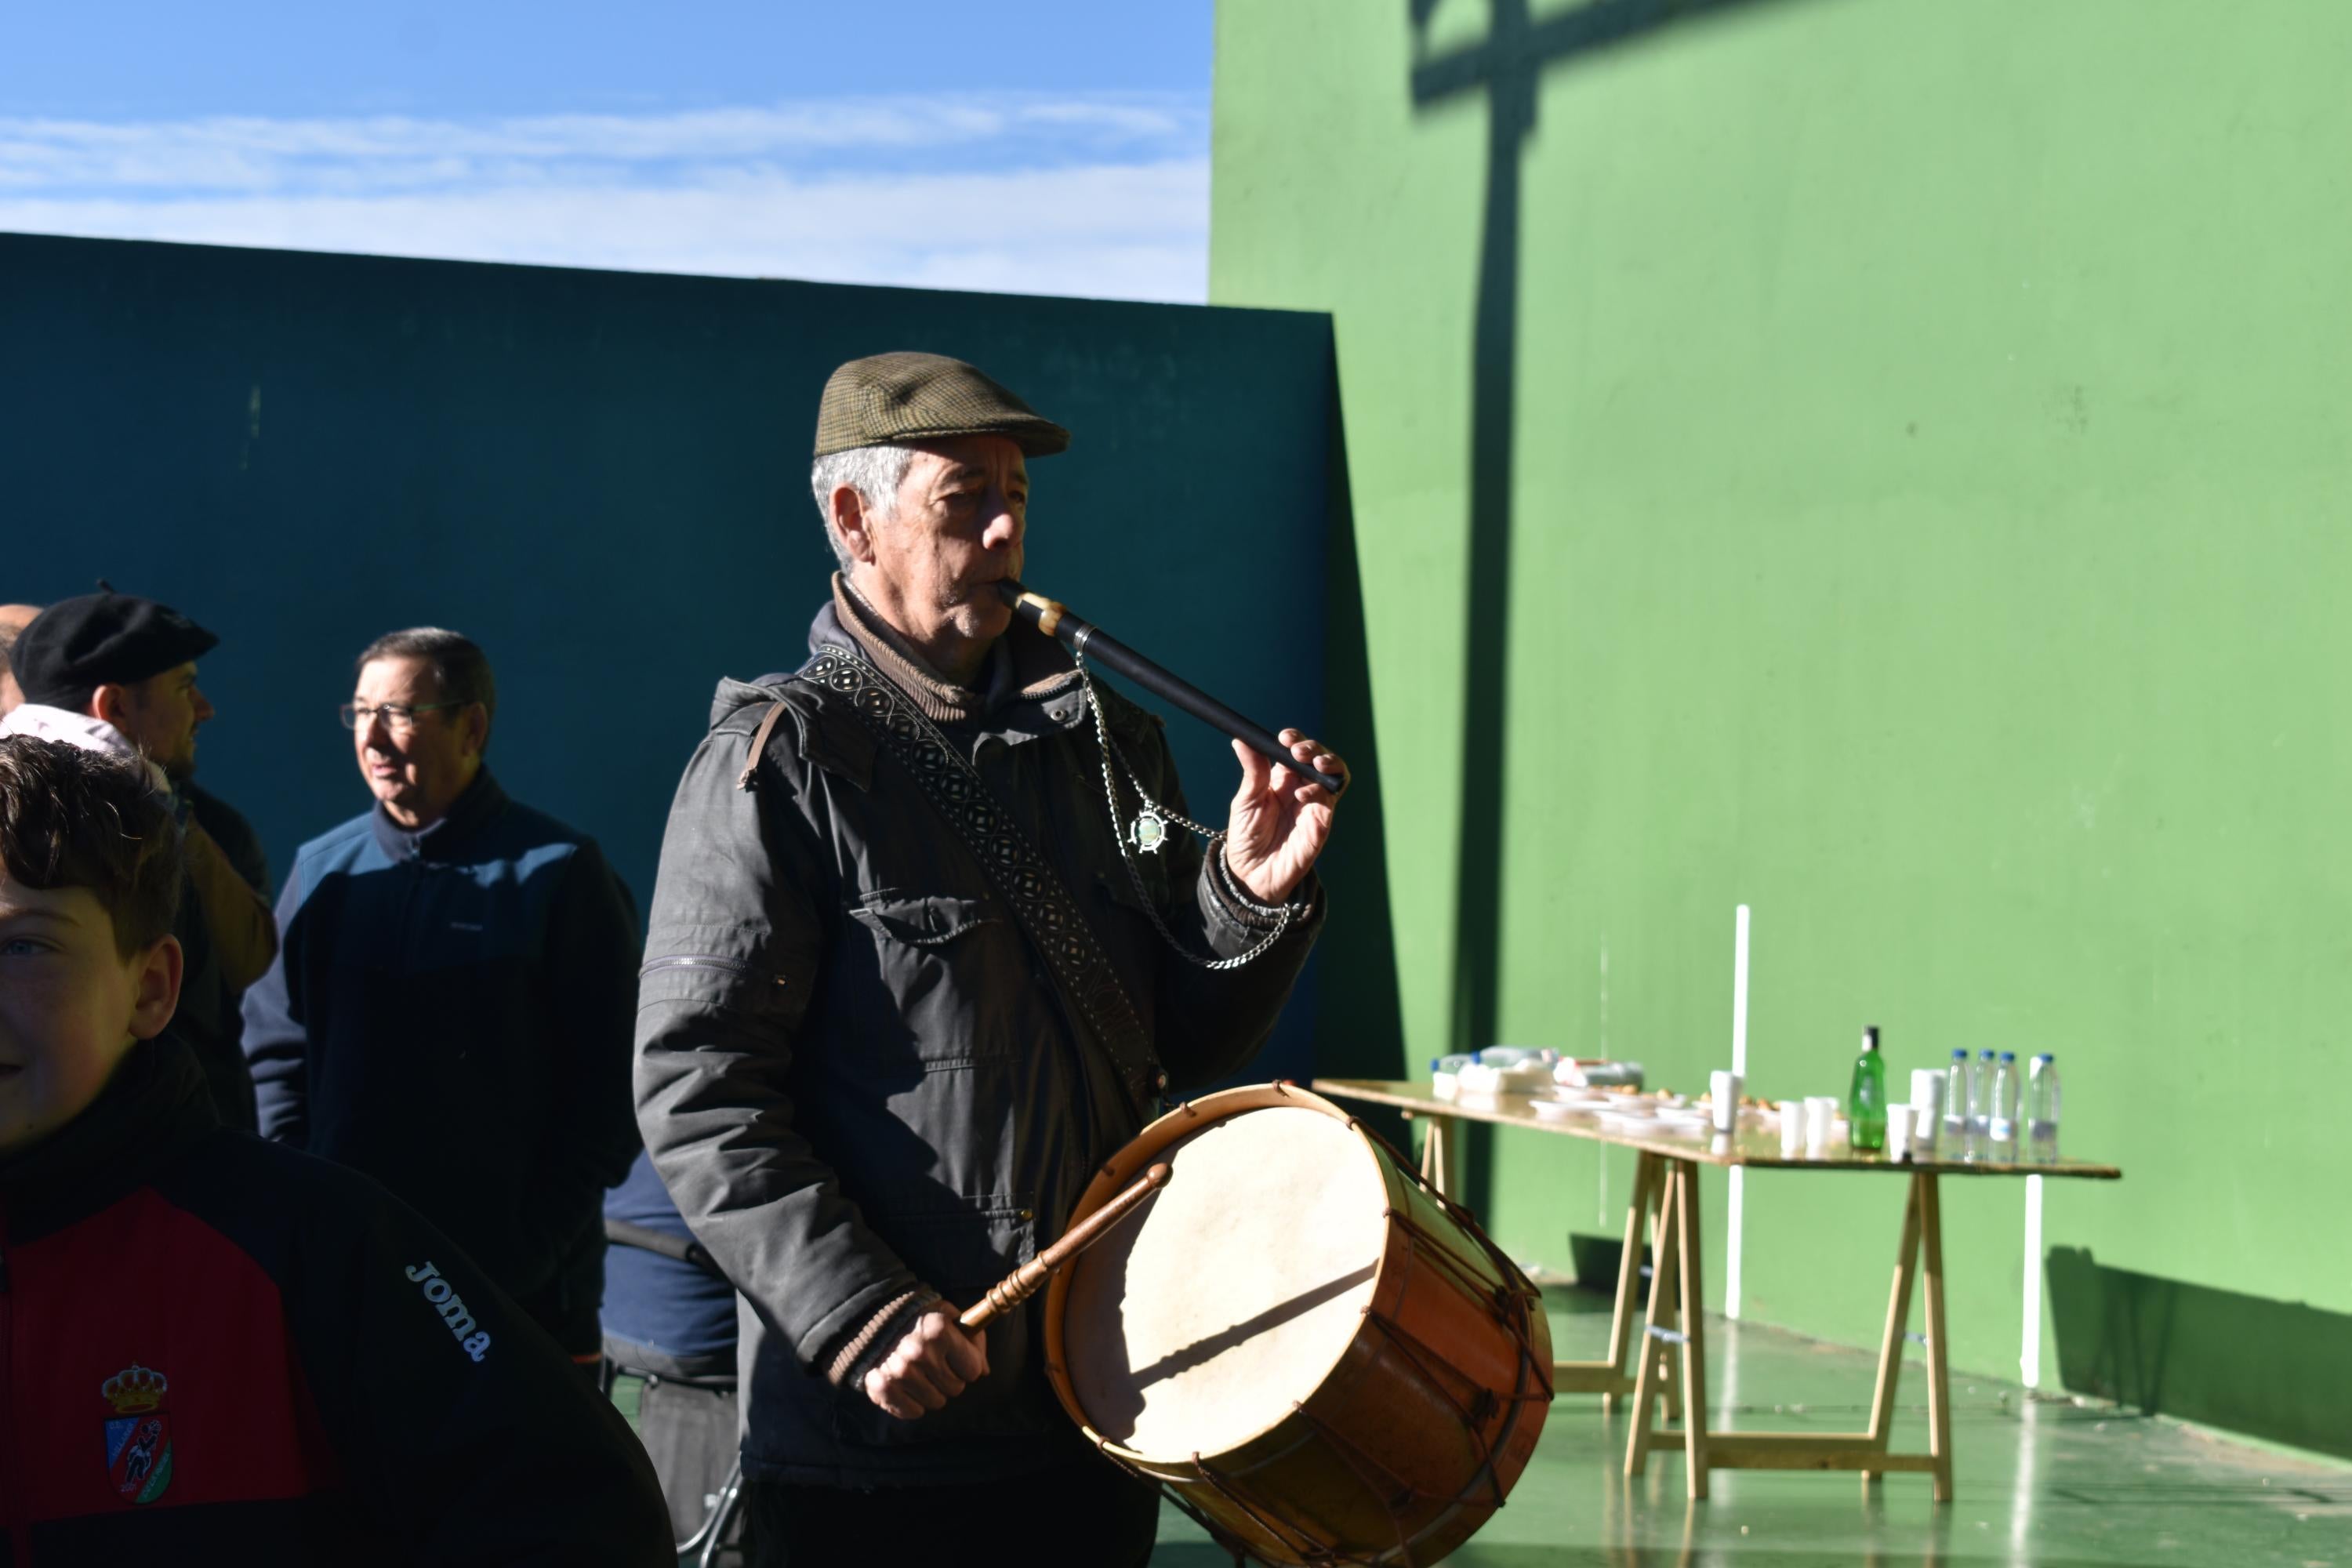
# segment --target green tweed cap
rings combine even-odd
[[[828,379],[820,400],[814,458],[873,445],[900,445],[958,436],[995,435],[1013,439],[1028,458],[1062,453],[1071,442],[1068,430],[1039,416],[1014,394],[971,365],[946,356],[917,352],[892,352],[850,361],[838,367]]]

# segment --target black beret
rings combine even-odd
[[[62,600],[47,608],[23,629],[9,655],[15,676],[26,701],[53,706],[74,705],[97,685],[136,683],[204,656],[217,645],[217,637],[178,612],[153,601],[116,593],[101,584],[101,592]]]
[[[1015,395],[969,363],[939,354],[901,351],[846,362],[831,374],[822,394],[814,455],[817,458],[845,450],[876,445],[900,445],[959,436],[1000,435],[1014,440],[1027,457],[1040,457],[1063,452],[1070,443],[1069,431],[1038,415]]]

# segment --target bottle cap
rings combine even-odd
[[[1990,1047],[1979,1050],[1979,1060],[1989,1062],[1994,1060],[1996,1055]]]
[[[2002,1063],[2013,1064],[2016,1058],[2014,1051],[2001,1051],[1999,1056],[1999,1061]]]
[[[1874,1052],[1879,1048],[1879,1029],[1875,1025],[1864,1027],[1863,1040],[1863,1048],[1864,1052]]]
[[[1431,1058],[1429,1064],[1429,1068],[1431,1071],[1434,1072],[1439,1069],[1440,1064],[1440,1058]]]
[[[2038,1062],[2048,1063],[2054,1063],[2054,1053],[2044,1053],[2037,1054],[2033,1059]]]
[[[1969,1054],[1965,1048],[1956,1048],[1951,1053],[1952,1060],[1964,1062],[1968,1059]]]

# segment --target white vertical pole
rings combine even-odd
[[[1735,986],[1732,1037],[1732,1070],[1745,1082],[1748,1054],[1748,1011],[1749,966],[1750,909],[1743,903],[1735,911]],[[1725,1308],[1726,1318],[1737,1321],[1741,1317],[1743,1290],[1744,1168],[1734,1165],[1729,1173]],[[1733,1127],[1738,1126],[1737,1107],[1733,1111]]]
[[[1743,903],[1735,909],[1735,990],[1733,1016],[1732,1070],[1745,1077],[1748,1047],[1748,1011],[1749,972],[1750,909]]]
[[[2032,1173],[2026,1181],[2021,1368],[2022,1384],[2030,1390],[2039,1387],[2041,1355],[2042,1278],[2041,1274],[2043,1187],[2043,1177]]]

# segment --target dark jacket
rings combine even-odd
[[[224,1124],[237,1130],[254,1131],[258,1122],[252,1079],[241,1047],[243,989],[232,984],[222,964],[194,886],[184,889],[182,907],[173,928],[184,949],[184,974],[180,1003],[169,1028],[191,1047],[202,1068]],[[216,796],[188,782],[178,785],[194,822],[216,843],[229,865],[265,900],[270,892],[267,857],[257,835],[243,816]]]
[[[218,1125],[199,1068],[184,1044],[167,1039],[133,1048],[97,1102],[56,1135],[0,1170],[0,1565],[198,1563],[668,1564],[670,1542],[657,1483],[627,1426],[449,1238],[365,1178]]]
[[[808,679],[720,683],[708,736],[685,770],[667,826],[640,990],[638,1102],[648,1149],[689,1224],[747,1297],[748,1475],[832,1485],[923,1484],[1016,1474],[1051,1462],[1076,1436],[1042,1375],[1039,1301],[989,1329],[990,1375],[939,1413],[903,1423],[819,1374],[845,1339],[919,1282],[962,1306],[1058,1235],[1092,1171],[1139,1131],[1142,1118],[1090,1037],[1079,1032],[982,864],[844,697]],[[1244,968],[1212,973],[1167,951],[1121,867],[1102,795],[1100,754],[1066,653],[1019,624],[998,647],[1008,661],[1060,672],[1001,695],[982,720],[942,727],[1080,905],[1176,1084],[1210,1081],[1245,1061],[1270,1032],[1320,922],[1320,897],[1276,947]],[[1242,952],[1274,921],[1205,866],[1197,843],[1182,834],[1145,863],[1153,901],[1195,952]],[[1117,738],[1158,798],[1181,809],[1181,796],[1158,721],[1105,688]],[[739,786],[761,719],[776,701],[787,704],[750,790]],[[855,646],[828,605],[811,630],[812,649]]]
[[[639,1146],[627,1089],[637,933],[629,899],[593,841],[508,797],[486,770],[443,819],[416,834],[401,830],[378,808],[302,847],[279,902],[280,954],[246,999],[246,1049],[255,1074],[263,1134],[372,1174],[450,1234],[574,1354],[597,1350],[604,1188],[622,1178]]]

